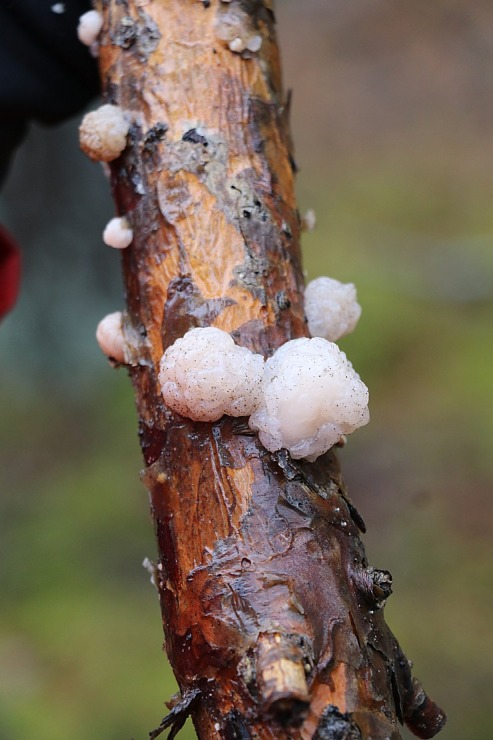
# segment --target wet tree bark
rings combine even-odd
[[[163,404],[156,379],[162,351],[191,327],[212,325],[230,332],[237,342],[267,356],[287,340],[307,335],[303,306],[303,279],[299,247],[300,223],[293,186],[295,168],[288,126],[289,105],[282,89],[273,9],[270,0],[103,0],[104,24],[100,47],[100,67],[104,100],[121,106],[132,118],[127,149],[111,166],[112,185],[118,212],[128,217],[134,230],[134,243],[122,253],[127,302],[125,334],[133,353],[129,368],[136,395],[145,468],[159,551],[157,573],[167,651],[183,697],[153,736],[170,725],[175,733],[190,712],[199,738],[399,738],[398,724],[405,721],[419,737],[432,737],[444,725],[445,717],[411,676],[410,666],[384,621],[382,608],[391,590],[390,574],[370,568],[359,535],[365,526],[348,497],[333,450],[312,464],[265,451],[242,419],[224,418],[213,424],[193,422],[169,411]]]

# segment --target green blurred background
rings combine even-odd
[[[298,188],[301,210],[316,209],[317,230],[304,236],[305,265],[310,278],[322,273],[356,283],[364,312],[357,332],[340,343],[370,388],[372,423],[353,436],[341,456],[351,495],[369,525],[365,541],[370,562],[393,572],[395,590],[385,614],[428,691],[450,714],[443,740],[486,740],[493,737],[491,691],[493,654],[492,643],[493,340],[493,6],[490,0],[413,0],[412,4],[379,0],[277,0],[286,85],[294,89],[293,130],[299,167]],[[111,371],[93,340],[98,318],[123,306],[117,253],[102,246],[100,233],[113,211],[102,172],[79,153],[74,121],[51,131],[35,127],[16,160],[1,200],[0,216],[24,246],[24,281],[20,304],[0,328],[0,599],[0,740],[100,740],[143,740],[165,713],[163,702],[176,690],[163,655],[159,601],[140,562],[156,553],[145,491],[139,482],[140,457],[131,387],[123,371]],[[183,740],[195,737],[188,726]]]

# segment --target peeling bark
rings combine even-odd
[[[132,118],[127,149],[111,166],[112,185],[118,213],[128,217],[134,232],[133,245],[122,253],[127,302],[125,333],[134,353],[129,369],[137,399],[140,438],[146,466],[143,478],[149,491],[159,550],[158,581],[167,651],[183,697],[153,737],[169,726],[175,733],[190,710],[199,738],[399,738],[398,722],[406,722],[418,737],[431,737],[442,728],[446,718],[412,678],[409,663],[384,621],[382,609],[391,589],[390,574],[369,567],[359,534],[365,526],[348,497],[333,449],[313,464],[291,460],[287,453],[269,454],[243,421],[226,418],[211,424],[186,420],[164,407],[156,378],[163,350],[192,327],[213,325],[231,333],[236,342],[268,357],[285,341],[306,335],[299,236],[300,226],[293,185],[295,167],[288,124],[289,103],[282,90],[272,2],[265,0],[210,0],[103,0],[104,22],[100,48],[100,70],[105,101],[122,107]],[[232,51],[257,35],[263,39],[260,52]]]

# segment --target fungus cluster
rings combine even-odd
[[[330,278],[319,278],[307,285],[305,308],[311,333],[319,336],[292,340],[285,343],[265,362],[262,356],[236,344],[230,334],[214,327],[192,329],[166,349],[160,362],[159,383],[166,406],[179,414],[197,421],[208,422],[219,420],[223,415],[249,417],[249,427],[257,433],[264,447],[272,453],[286,448],[294,459],[305,458],[312,462],[350,433],[369,422],[368,390],[345,355],[333,341],[354,328],[361,312],[353,284],[344,285]],[[121,312],[115,312],[101,321],[97,330],[97,340],[104,353],[118,362],[125,363],[125,345]],[[125,247],[131,241],[132,233],[124,219],[113,219],[105,231],[105,241],[112,246]]]
[[[120,156],[126,145],[127,136],[129,129],[129,123],[120,107],[108,103],[85,115],[79,129],[81,149],[88,157],[95,161],[110,162]]]
[[[293,340],[285,344],[265,363],[261,356],[235,344],[230,335],[217,328],[193,328],[166,350],[161,361],[159,379],[164,399],[169,407],[180,414],[198,421],[215,421],[225,414],[233,416],[250,416],[249,426],[258,433],[262,444],[272,453],[286,447],[293,458],[306,458],[312,461],[325,452],[342,437],[368,422],[368,391],[344,354],[336,345],[322,338]]]
[[[226,43],[230,50],[236,53],[248,52],[255,53],[259,51],[263,42],[262,36],[256,30],[252,25],[251,20],[245,11],[240,7],[233,6],[226,9],[219,14],[216,24],[216,31],[219,38]]]

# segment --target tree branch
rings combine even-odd
[[[171,412],[164,405],[156,377],[162,352],[191,327],[213,325],[231,333],[237,343],[268,356],[285,341],[306,335],[299,239],[301,226],[293,188],[294,163],[288,124],[289,104],[282,91],[272,3],[267,0],[210,0],[103,0],[104,22],[100,46],[101,79],[105,101],[120,106],[133,119],[124,153],[111,164],[113,190],[119,215],[126,215],[135,233],[132,245],[122,253],[127,300],[125,335],[134,359],[128,364],[137,400],[145,473],[159,549],[158,581],[167,651],[186,704],[167,725],[177,723],[189,707],[199,738],[399,738],[398,722],[405,721],[419,737],[431,737],[443,727],[445,716],[411,678],[409,664],[384,621],[382,609],[390,590],[390,574],[369,567],[359,535],[365,526],[348,497],[333,449],[314,463],[292,461],[286,453],[269,454],[241,421],[225,417],[215,423],[197,423]]]

